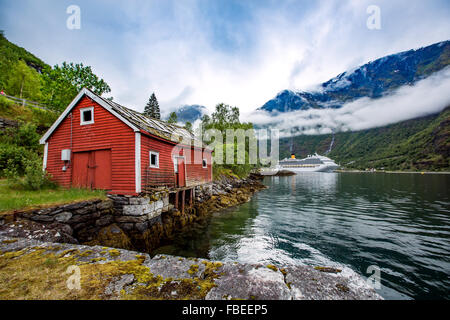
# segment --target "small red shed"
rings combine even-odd
[[[76,97],[41,139],[40,143],[45,145],[44,152],[43,168],[51,175],[53,180],[64,187],[83,187],[107,190],[113,194],[136,195],[150,188],[163,186],[172,187],[191,187],[212,181],[212,150],[205,148],[201,142],[195,139],[194,135],[184,128],[159,120],[147,117],[140,113],[103,98],[84,88]]]

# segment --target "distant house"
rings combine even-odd
[[[193,134],[181,127],[147,117],[140,113],[122,106],[114,102],[104,99],[87,89],[83,89],[41,139],[40,143],[45,145],[43,167],[62,187],[83,187],[108,190],[111,194],[136,195],[155,187],[191,187],[212,181],[212,160],[211,151],[194,138]]]

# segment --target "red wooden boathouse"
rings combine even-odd
[[[171,187],[191,187],[212,181],[212,163],[211,150],[205,147],[186,129],[163,121],[147,117],[140,113],[103,98],[84,88],[76,97],[41,139],[40,143],[45,145],[44,152],[43,168],[52,176],[54,181],[65,187],[83,187],[107,190],[113,194],[136,195],[151,188],[164,186]]]

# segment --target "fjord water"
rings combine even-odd
[[[158,253],[164,253],[246,263],[302,264],[321,266],[349,267],[366,279],[373,273],[367,273],[368,266],[376,265],[381,269],[381,289],[377,290],[385,299],[417,299],[450,298],[450,175],[430,174],[338,173],[304,173],[290,177],[268,177],[263,181],[269,188],[258,193],[248,203],[216,213],[208,221],[177,237],[170,245],[160,248]]]

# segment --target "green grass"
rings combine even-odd
[[[214,180],[218,180],[221,176],[226,176],[233,177],[238,179],[241,178],[230,169],[224,168],[223,166],[219,165],[215,165],[213,171],[213,178]]]
[[[54,189],[47,189],[38,191],[20,190],[12,188],[8,185],[7,181],[3,179],[4,180],[0,180],[0,212],[5,212],[22,209],[28,209],[53,205],[70,203],[76,201],[95,199],[99,198],[104,199],[106,198],[105,191],[100,190],[76,189],[64,189],[60,188]]]
[[[3,96],[0,96],[0,117],[16,121],[28,123],[32,123],[38,126],[45,128],[49,128],[58,117],[58,114],[54,112],[26,106],[24,107],[16,104],[10,100]]]

